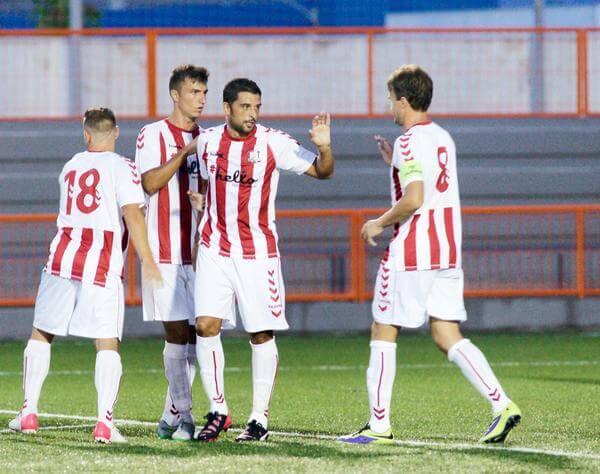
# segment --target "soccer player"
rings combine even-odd
[[[165,334],[165,344],[163,352],[164,367],[168,385],[164,409],[156,431],[157,436],[162,439],[192,440],[195,428],[192,412],[192,387],[196,362],[193,291],[194,287],[194,270],[192,264],[194,235],[197,228],[197,210],[192,208],[187,192],[199,190],[198,160],[195,154],[179,153],[172,158],[173,153],[180,151],[201,132],[197,122],[204,109],[207,91],[208,73],[205,68],[191,65],[182,65],[173,70],[169,82],[169,91],[173,106],[171,114],[165,119],[147,125],[142,128],[137,139],[136,163],[142,175],[142,185],[147,196],[148,206],[146,217],[150,245],[164,280],[164,287],[156,288],[142,282],[143,317],[145,321],[162,321]]]
[[[311,139],[318,149],[318,155],[305,149],[286,133],[257,124],[261,105],[261,91],[256,82],[240,77],[229,82],[223,90],[223,106],[226,124],[202,131],[198,138],[198,153],[202,178],[207,180],[206,207],[199,228],[200,240],[195,288],[196,329],[198,336],[197,351],[203,385],[210,402],[207,422],[198,435],[198,441],[215,441],[221,432],[231,425],[224,387],[224,356],[221,341],[221,328],[236,326],[236,305],[244,328],[249,333],[252,352],[253,405],[247,428],[235,441],[264,441],[268,436],[269,406],[279,361],[273,331],[289,329],[285,317],[285,295],[275,221],[275,201],[280,169],[321,179],[331,178],[334,164],[330,141],[330,116],[322,112],[312,119]]]
[[[378,218],[366,222],[361,230],[362,238],[371,245],[376,245],[374,240],[386,227],[394,226],[394,234],[379,267],[375,285],[372,313],[374,321],[372,325],[367,383],[371,419],[363,429],[338,440],[350,443],[391,443],[393,438],[390,420],[390,407],[396,367],[396,340],[400,327],[418,328],[428,321],[434,343],[461,369],[464,376],[491,405],[495,417],[480,441],[487,443],[503,442],[510,430],[521,420],[521,412],[504,391],[484,355],[469,339],[463,338],[458,324],[466,319],[463,297],[463,272],[461,268],[461,220],[455,144],[448,132],[428,119],[427,112],[433,93],[433,83],[427,73],[417,65],[404,65],[391,75],[387,83],[390,103],[395,122],[405,129],[393,147],[379,135],[375,137],[381,154],[390,166],[392,207]]]
[[[114,115],[108,108],[86,110],[82,128],[88,150],[77,154],[65,164],[59,177],[60,189],[60,208],[57,220],[58,231],[50,245],[50,255],[43,270],[36,300],[32,333],[24,352],[23,388],[24,400],[20,413],[8,424],[11,429],[28,434],[36,433],[38,429],[38,403],[40,392],[50,366],[51,344],[55,336],[71,335],[95,339],[96,349],[95,384],[98,395],[98,419],[93,434],[95,441],[105,443],[122,443],[127,441],[113,424],[113,414],[118,395],[122,366],[118,350],[123,328],[124,300],[121,277],[124,268],[123,245],[127,240],[127,229],[141,262],[144,279],[158,286],[163,283],[148,244],[143,212],[144,196],[135,164],[114,152],[116,140],[119,134]],[[128,229],[123,228],[123,219]]]

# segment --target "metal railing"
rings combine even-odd
[[[467,297],[571,296],[581,298],[592,295],[600,295],[600,205],[567,205],[559,206],[464,207],[463,212],[463,265],[466,279],[465,292]],[[382,209],[339,210],[284,210],[278,212],[278,226],[288,302],[331,301],[366,301],[370,299],[376,270],[387,244],[389,233],[380,237],[378,247],[367,247],[360,238],[360,229],[365,220],[381,213]],[[46,263],[48,246],[55,232],[55,214],[34,215],[0,215],[0,306],[33,306],[42,267]],[[138,265],[131,251],[127,259],[124,282],[127,304],[140,304],[140,286]]]
[[[233,77],[245,76],[255,79],[263,89],[264,118],[307,118],[323,108],[338,117],[365,118],[386,117],[388,108],[385,82],[391,71],[400,64],[412,62],[422,64],[435,80],[435,92],[431,112],[438,117],[600,117],[600,29],[548,28],[452,29],[341,28],[142,28],[0,30],[1,81],[0,120],[61,119],[78,117],[87,106],[102,104],[113,108],[120,118],[156,117],[168,113],[171,105],[167,85],[171,69],[184,62],[200,63],[209,69],[211,94],[205,111],[205,119],[221,118],[220,89]],[[41,63],[46,64],[43,75],[38,72]]]

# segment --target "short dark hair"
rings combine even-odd
[[[190,64],[184,64],[175,68],[172,72],[169,82],[169,91],[174,90],[179,90],[184,81],[189,78],[193,81],[203,84],[207,84],[208,80],[209,74],[206,68],[192,65]]]
[[[426,112],[430,106],[433,94],[433,82],[429,75],[419,66],[414,64],[410,64],[402,66],[391,74],[387,82],[388,90],[394,94],[395,99],[398,100],[404,96],[414,110],[419,111]]]
[[[107,108],[99,107],[101,108],[90,108],[85,111],[84,116],[83,126],[87,129],[103,133],[110,131],[116,127],[116,119],[113,111]]]
[[[237,100],[239,92],[247,92],[261,96],[262,93],[258,85],[253,81],[249,79],[245,78],[236,78],[227,83],[223,91],[223,102],[228,102],[230,105]]]

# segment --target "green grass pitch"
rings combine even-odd
[[[3,472],[39,471],[222,472],[420,472],[451,471],[456,472],[600,471],[600,338],[598,334],[475,334],[470,337],[486,354],[508,394],[521,406],[523,419],[502,448],[478,446],[477,439],[492,418],[488,405],[463,378],[459,370],[440,354],[426,335],[402,334],[398,345],[398,365],[392,409],[392,419],[397,446],[354,446],[335,443],[334,437],[362,427],[368,414],[365,374],[368,352],[368,337],[298,337],[286,334],[278,337],[281,366],[271,407],[270,441],[259,444],[235,444],[234,437],[247,420],[251,406],[250,348],[246,339],[225,336],[226,374],[226,393],[236,429],[224,435],[217,443],[159,441],[152,432],[162,410],[166,385],[162,369],[162,342],[158,340],[125,340],[121,350],[124,368],[120,397],[115,413],[121,430],[129,439],[129,445],[97,446],[90,439],[96,411],[96,396],[93,381],[94,351],[91,341],[56,341],[53,346],[51,370],[42,392],[39,411],[56,416],[40,416],[41,431],[33,437],[10,433],[6,425],[22,401],[21,376],[23,343],[0,343],[0,466]],[[194,384],[194,412],[200,419],[208,409],[198,375]]]

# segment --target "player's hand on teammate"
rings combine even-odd
[[[155,288],[162,288],[164,283],[160,272],[155,262],[151,258],[146,260],[142,260],[141,264],[142,272],[142,277],[143,281],[150,283]]]
[[[362,239],[366,241],[369,245],[373,246],[377,246],[377,244],[374,239],[374,238],[382,233],[384,229],[381,225],[379,225],[376,219],[372,219],[367,221],[363,226],[361,231],[361,235]]]
[[[312,121],[312,127],[309,131],[312,142],[318,147],[327,147],[331,145],[330,126],[331,122],[330,113],[321,112],[314,117]]]
[[[187,193],[189,197],[192,207],[201,213],[204,209],[205,205],[205,196],[200,193],[189,190],[188,189]]]
[[[380,135],[375,135],[374,138],[377,144],[378,149],[384,161],[390,166],[392,162],[393,151],[393,147],[391,143],[386,139]]]
[[[196,137],[184,147],[180,149],[175,153],[171,154],[171,158],[175,158],[179,156],[187,157],[196,153],[197,149],[197,137]]]

